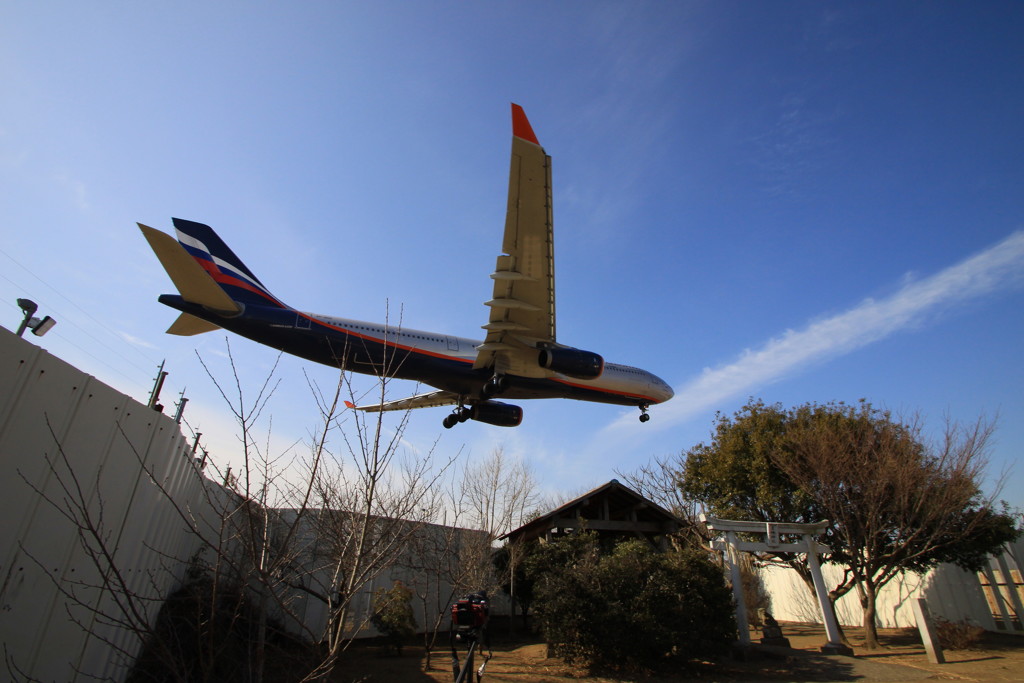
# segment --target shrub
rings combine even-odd
[[[736,630],[730,592],[719,569],[701,552],[657,553],[641,540],[620,543],[609,555],[600,556],[596,536],[583,534],[550,544],[531,558],[531,570],[538,575],[534,608],[545,638],[558,655],[575,664],[623,669],[647,669],[668,662],[708,657],[726,651],[735,638]]]
[[[985,629],[967,620],[953,622],[940,617],[935,617],[934,620],[938,639],[941,647],[950,650],[964,650],[969,649],[976,645],[985,634]]]
[[[394,647],[398,655],[402,655],[402,649],[405,641],[415,634],[416,622],[411,603],[413,595],[412,591],[400,581],[395,581],[391,589],[378,588],[374,593],[372,623],[375,628],[386,637],[390,645]]]

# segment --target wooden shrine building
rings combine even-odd
[[[500,538],[511,542],[535,540],[545,541],[584,530],[596,532],[603,544],[612,545],[620,541],[635,538],[644,539],[660,550],[669,549],[668,535],[679,531],[683,524],[681,519],[614,479],[607,483],[512,531]]]

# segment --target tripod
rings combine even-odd
[[[480,683],[489,659],[493,656],[485,627],[467,630],[452,630],[450,637],[454,683],[473,683],[472,674],[475,664],[475,655],[480,643],[480,637],[482,634],[488,652],[483,657],[483,662],[476,672],[475,683]],[[469,645],[464,662],[460,666],[456,643],[461,640]]]

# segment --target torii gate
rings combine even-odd
[[[710,531],[722,532],[723,536],[713,542],[712,547],[716,550],[723,551],[728,565],[736,603],[736,615],[740,644],[745,647],[750,645],[750,636],[747,626],[747,612],[743,594],[738,552],[797,552],[806,554],[817,598],[820,606],[828,642],[820,648],[823,653],[853,655],[851,649],[842,643],[838,623],[825,586],[818,557],[823,552],[829,552],[829,548],[814,541],[813,536],[822,534],[829,524],[827,520],[812,524],[722,520],[701,514],[700,519]],[[741,541],[736,537],[739,532],[763,535],[764,540],[759,542]],[[782,534],[800,536],[800,542],[782,542],[780,538]]]

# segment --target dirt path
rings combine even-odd
[[[881,629],[879,635],[883,649],[875,651],[864,650],[861,629],[846,629],[856,657],[824,656],[818,650],[826,640],[821,626],[783,623],[784,634],[790,641],[793,651],[772,651],[746,661],[728,660],[700,665],[690,670],[653,676],[588,675],[586,671],[567,665],[559,659],[546,657],[546,645],[535,640],[512,640],[495,638],[493,659],[488,662],[483,683],[561,683],[584,681],[591,683],[674,683],[678,681],[720,681],[732,683],[751,681],[780,681],[894,683],[923,680],[981,681],[999,683],[1024,680],[1024,636],[988,634],[977,649],[945,652],[947,664],[930,664],[921,644],[914,634],[902,629]],[[348,652],[334,679],[339,683],[362,681],[369,683],[451,683],[450,653],[442,649],[434,652],[432,671],[423,671],[423,649],[407,647],[403,657],[382,656],[379,646],[359,646]]]
[[[858,660],[897,665],[926,673],[931,680],[953,680],[1002,682],[1007,681],[1024,682],[1024,635],[988,633],[976,648],[956,651],[947,649],[944,653],[946,664],[931,664],[915,630],[906,629],[880,629],[878,637],[884,649],[873,651],[864,648],[863,630],[859,628],[846,628],[847,634]],[[784,624],[783,628],[793,647],[804,650],[816,650],[826,639],[820,625]]]

